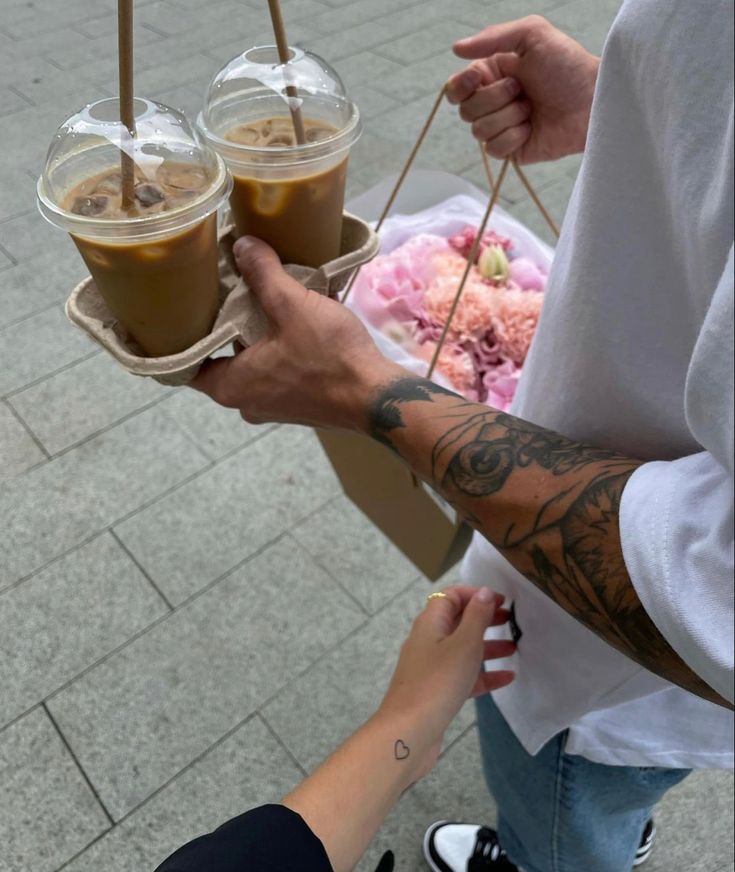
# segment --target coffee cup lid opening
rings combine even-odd
[[[361,133],[361,122],[358,108],[350,98],[340,77],[334,68],[318,55],[296,47],[289,47],[290,61],[285,64],[280,63],[277,47],[272,44],[250,48],[233,58],[216,73],[208,88],[203,109],[198,118],[198,123],[210,143],[230,164],[260,159],[282,163],[315,160],[350,149]],[[323,127],[318,137],[301,145],[286,139],[281,143],[276,137],[267,143],[267,149],[254,135],[253,142],[232,140],[231,132],[241,126],[288,118],[292,108],[299,108],[306,123]]]
[[[135,135],[131,136],[121,121],[118,99],[107,99],[88,104],[64,122],[53,137],[37,188],[39,210],[50,222],[70,232],[85,236],[110,236],[125,226],[125,237],[169,232],[172,226],[181,227],[200,219],[218,208],[231,183],[222,160],[183,112],[151,100],[135,98]],[[121,151],[133,159],[135,179],[135,208],[124,212],[119,209],[121,183]]]

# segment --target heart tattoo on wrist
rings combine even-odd
[[[395,759],[399,761],[404,760],[408,758],[410,754],[410,749],[403,740],[397,739],[394,745],[394,753]]]

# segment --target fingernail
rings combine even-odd
[[[489,603],[495,600],[495,595],[493,591],[488,587],[481,587],[476,595],[479,601],[485,603]]]
[[[250,247],[257,241],[253,237],[247,236],[243,236],[236,241],[233,247],[233,252],[236,256],[245,254]]]

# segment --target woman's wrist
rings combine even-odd
[[[400,780],[399,788],[401,792],[431,771],[436,762],[444,731],[438,729],[432,717],[426,712],[407,709],[397,709],[382,704],[367,724],[374,733],[377,741],[382,743],[388,756],[392,758],[397,776]]]

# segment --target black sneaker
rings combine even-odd
[[[423,845],[424,855],[430,869],[434,872],[518,872],[517,867],[510,862],[500,845],[495,831],[489,828],[473,824],[439,821],[430,826],[426,832]]]
[[[644,864],[650,857],[656,837],[656,828],[653,819],[649,819],[644,829],[633,865],[634,869]]]

